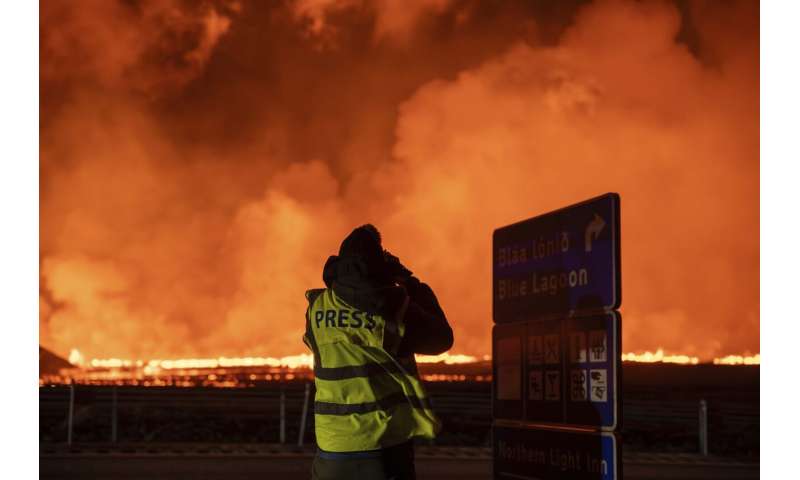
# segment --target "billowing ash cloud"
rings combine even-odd
[[[240,4],[232,2],[215,5],[182,2],[178,0],[144,0],[136,2],[89,0],[77,5],[73,2],[57,0],[43,7],[41,17],[41,52],[44,59],[41,65],[42,81],[71,80],[85,85],[97,82],[101,87],[131,89],[151,92],[160,88],[184,86],[201,72],[220,38],[228,31],[231,21],[230,14],[240,10]]]
[[[305,25],[306,31],[309,35],[316,38],[320,48],[333,48],[337,47],[338,28],[336,24],[336,17],[357,11],[367,12],[374,17],[373,41],[384,41],[404,43],[408,41],[425,17],[444,14],[455,2],[451,0],[417,0],[409,2],[400,2],[393,0],[299,0],[289,5],[296,19]],[[461,12],[461,19],[469,10],[465,10]]]
[[[41,73],[41,343],[61,354],[76,346],[88,357],[170,357],[192,355],[283,355],[302,351],[304,289],[321,285],[321,266],[351,227],[371,220],[382,229],[387,246],[436,289],[456,331],[456,351],[480,355],[490,350],[490,233],[496,227],[611,190],[623,195],[624,350],[665,348],[703,357],[759,349],[759,255],[758,4],[754,2],[533,2],[421,1],[398,13],[392,1],[301,1],[293,2],[98,2],[93,8],[55,1],[42,4]]]

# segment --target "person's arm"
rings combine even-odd
[[[303,343],[316,354],[314,350],[313,340],[309,337],[313,334],[311,330],[310,320],[309,316],[311,307],[317,298],[325,289],[312,289],[305,292],[305,297],[308,302],[308,306],[305,315],[305,331],[302,337]]]
[[[431,288],[414,277],[410,277],[404,282],[409,298],[409,303],[404,317],[405,327],[405,332],[398,351],[401,355],[416,353],[434,355],[442,353],[450,349],[453,344],[453,332],[435,295]]]

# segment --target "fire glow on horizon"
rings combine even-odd
[[[228,357],[204,358],[135,360],[114,358],[84,360],[83,356],[78,349],[72,348],[68,361],[75,366],[94,368],[142,368],[147,371],[165,370],[208,369],[240,367],[269,367],[294,369],[303,368],[313,368],[313,354],[302,354],[279,357]],[[476,363],[480,360],[474,356],[459,354],[444,353],[439,355],[416,355],[416,362],[423,364],[441,363],[447,365]],[[490,356],[484,355],[481,359],[489,362]]]
[[[86,361],[77,349],[72,349],[69,362],[78,367],[84,367],[96,369],[142,368],[146,374],[162,370],[180,370],[230,368],[265,367],[296,369],[304,368],[313,369],[313,354],[303,354],[281,357],[228,357],[162,360],[131,360],[111,358],[107,359],[93,359]],[[666,354],[661,348],[654,352],[632,353],[622,353],[622,362],[655,363],[670,363],[688,365],[696,365],[700,363],[698,357],[680,354]],[[485,355],[480,358],[468,355],[445,353],[437,356],[423,355],[416,355],[417,364],[434,364],[439,363],[447,365],[468,364],[491,361],[491,356]],[[731,355],[713,359],[710,363],[717,365],[760,365],[760,354]]]
[[[297,381],[308,381],[313,379],[313,355],[303,354],[280,357],[229,357],[156,360],[137,360],[110,358],[85,360],[77,349],[72,349],[70,358],[73,368],[61,369],[58,374],[45,374],[39,378],[40,387],[74,383],[82,384],[157,387],[196,387],[243,388],[255,386],[262,382]],[[459,354],[443,354],[435,356],[416,355],[416,360],[422,366],[420,374],[423,380],[430,382],[492,382],[490,356],[477,357]],[[714,359],[710,362],[700,362],[698,358],[686,355],[666,353],[661,348],[655,352],[631,353],[621,354],[624,363],[675,364],[689,367],[700,364],[710,364],[724,366],[760,366],[760,354],[730,355]]]
[[[479,358],[490,349],[492,230],[612,190],[622,197],[623,345],[631,350],[624,361],[753,362],[749,355],[725,355],[759,350],[759,221],[759,7],[756,1],[559,0],[557,9],[526,1],[384,0],[209,0],[205,1],[49,0],[40,4],[40,345],[83,366],[125,364],[122,358],[159,359],[158,368],[178,362],[303,362],[304,290],[322,286],[321,267],[351,228],[370,221],[380,228],[387,248],[433,288],[454,329],[454,352],[443,362]]]

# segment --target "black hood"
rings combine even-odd
[[[323,277],[326,287],[331,288],[340,298],[353,307],[372,313],[383,315],[395,308],[397,303],[401,302],[405,293],[403,288],[396,286],[388,272],[378,231],[371,225],[365,225],[355,229],[342,243],[338,256],[329,256],[323,270]]]

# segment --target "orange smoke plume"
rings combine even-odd
[[[707,361],[731,352],[759,351],[759,105],[758,2],[600,0],[593,2],[499,2],[423,0],[401,11],[390,1],[117,1],[75,2],[55,0],[41,3],[41,242],[40,343],[65,356],[75,347],[88,358],[275,358],[302,353],[304,289],[321,286],[321,266],[351,227],[370,221],[381,228],[386,246],[435,289],[456,333],[455,351],[478,359],[490,351],[491,232],[495,228],[608,191],[622,196],[623,342],[626,351],[664,350]]]

